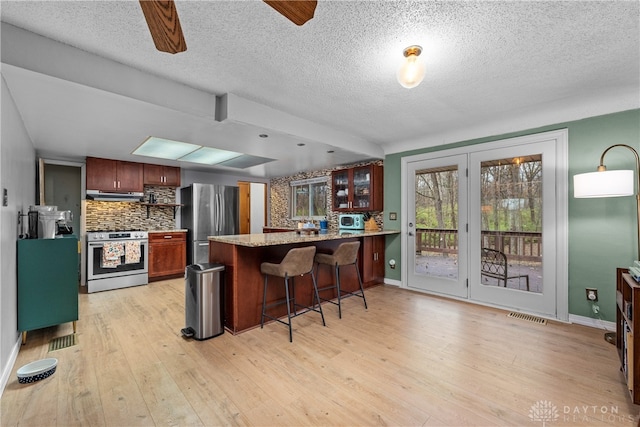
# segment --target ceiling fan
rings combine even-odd
[[[139,0],[144,15],[156,48],[160,51],[174,54],[188,50],[181,27],[174,1],[172,0]],[[267,4],[294,23],[299,26],[313,18],[315,10],[317,4],[317,0],[262,0]]]

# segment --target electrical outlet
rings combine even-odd
[[[586,297],[588,301],[594,302],[598,301],[598,290],[595,288],[585,288],[586,293]]]

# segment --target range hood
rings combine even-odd
[[[127,202],[141,202],[145,193],[139,192],[115,193],[105,192],[98,190],[86,190],[86,198],[90,200],[99,201]]]

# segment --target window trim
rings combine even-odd
[[[294,188],[297,187],[307,186],[309,190],[312,185],[317,184],[324,183],[327,188],[327,192],[329,189],[330,176],[323,176],[321,177],[317,177],[299,180],[295,180],[290,182],[290,186],[292,190],[290,196],[290,200],[291,218],[289,218],[293,220],[306,219],[317,219],[317,220],[326,218],[326,215],[314,215],[298,216],[294,215],[295,208],[294,199],[295,195]],[[311,210],[311,205],[312,199],[310,196],[309,201],[309,213]],[[328,212],[329,208],[328,206],[325,206],[325,210]]]

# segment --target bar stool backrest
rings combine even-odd
[[[314,258],[316,250],[316,246],[307,246],[309,247],[294,248],[289,251],[278,266],[278,274],[270,274],[282,277],[286,275],[289,277],[306,274],[312,270],[314,262]]]
[[[334,263],[339,266],[343,265],[347,265],[354,264],[356,261],[360,244],[359,240],[354,242],[347,242],[340,244],[333,254]]]

